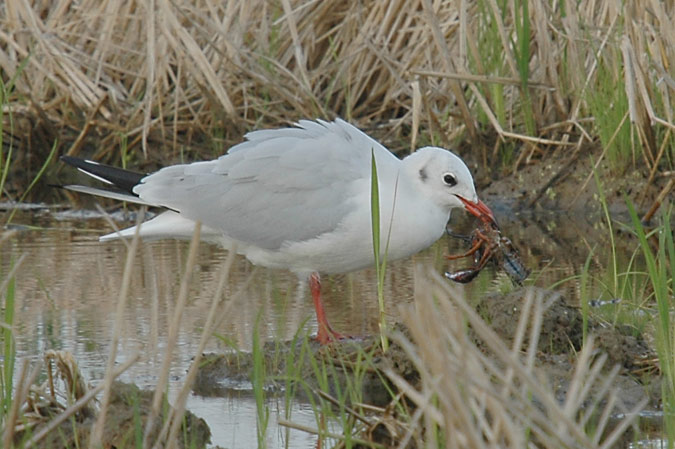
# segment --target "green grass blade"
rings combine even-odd
[[[4,154],[4,125],[5,121],[4,119],[5,103],[9,104],[8,97],[8,92],[1,76],[0,78],[0,171],[0,197],[2,197],[2,193],[4,190],[4,185],[9,172],[13,148],[12,143],[12,139],[10,138],[6,157]],[[13,133],[13,122],[11,112],[11,108],[7,108],[10,128],[10,137]]]
[[[610,239],[612,275],[612,289],[611,294],[615,297],[617,294],[619,289],[618,272],[618,261],[616,249],[616,243],[614,237],[613,226],[611,216],[609,212],[608,204],[600,178],[594,162],[592,160],[593,174],[600,199],[600,201],[607,224],[608,228],[608,234]]]
[[[252,385],[256,404],[257,416],[257,429],[258,449],[266,448],[266,435],[269,418],[269,410],[265,402],[265,382],[266,380],[265,369],[264,348],[260,342],[259,327],[262,314],[262,310],[260,311],[254,327],[252,356],[253,360]]]
[[[10,105],[10,95],[13,90],[17,79],[21,74],[25,68],[32,54],[32,51],[19,65],[10,79],[6,84],[0,76],[0,199],[4,190],[4,185],[10,169],[13,150],[13,139],[11,138],[14,134],[14,123],[11,107],[4,107]],[[9,133],[10,138],[6,158],[3,153],[4,149],[4,125],[5,123],[4,116],[6,110],[7,112],[9,127]]]
[[[15,350],[13,334],[12,332],[14,319],[15,301],[15,278],[12,274],[7,284],[5,295],[3,325],[2,330],[3,350],[2,381],[2,409],[0,412],[0,417],[5,415],[11,406],[13,385],[13,377],[15,361]]]
[[[27,195],[35,185],[41,178],[52,159],[55,154],[58,147],[58,141],[54,141],[52,148],[47,158],[36,175],[31,182],[26,190],[21,196],[18,202],[21,203],[25,199]],[[7,220],[6,225],[10,223],[15,214],[18,209],[14,208],[11,213]]]
[[[580,300],[582,316],[582,345],[586,344],[588,332],[588,320],[590,312],[589,307],[589,291],[588,285],[590,269],[590,265],[594,252],[594,248],[589,252],[580,276]]]
[[[530,32],[529,11],[528,6],[529,0],[516,0],[514,11],[515,17],[515,31],[518,42],[514,47],[514,51],[521,84],[522,104],[521,105],[526,132],[530,135],[536,135],[536,129],[532,105],[532,101],[529,89],[530,38]]]
[[[374,154],[374,149],[371,148],[371,218],[373,246],[375,265],[377,276],[377,285],[379,316],[379,323],[380,337],[383,351],[387,351],[388,347],[388,338],[386,334],[386,319],[384,311],[384,294],[383,289],[386,258],[383,263],[380,263],[380,213],[379,188],[376,161]]]

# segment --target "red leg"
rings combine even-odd
[[[327,320],[321,296],[321,286],[319,274],[315,272],[309,276],[309,282],[316,313],[318,324],[318,329],[317,340],[323,345],[333,341],[348,338],[343,335],[333,330]]]

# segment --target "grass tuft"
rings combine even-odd
[[[630,164],[634,160],[632,136],[632,131],[628,119],[628,98],[622,83],[619,64],[615,59],[607,55],[598,62],[598,68],[596,78],[596,83],[593,89],[589,89],[588,102],[594,118],[594,130],[599,137],[603,148],[612,167],[622,173]]]
[[[675,323],[672,318],[673,279],[675,279],[675,246],[673,242],[673,230],[671,226],[672,206],[663,211],[662,221],[652,238],[657,240],[657,247],[655,252],[649,241],[649,237],[640,221],[632,203],[626,198],[634,230],[638,238],[646,262],[648,277],[652,287],[657,310],[656,339],[656,347],[659,360],[659,365],[663,376],[662,389],[662,399],[664,418],[664,428],[668,442],[668,447],[672,448],[675,443]]]

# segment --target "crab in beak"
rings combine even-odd
[[[447,260],[453,260],[474,255],[474,266],[459,271],[444,273],[447,278],[456,282],[465,283],[469,282],[476,277],[489,261],[494,261],[496,265],[505,271],[515,284],[521,285],[531,271],[521,262],[518,252],[509,239],[502,235],[491,210],[481,201],[472,202],[460,196],[457,196],[463,204],[466,210],[479,219],[479,225],[466,240],[470,241],[471,247],[468,251],[462,254],[446,256]]]

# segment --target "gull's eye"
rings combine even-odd
[[[450,173],[445,173],[443,176],[443,180],[446,185],[451,186],[451,187],[456,185],[457,184],[457,180],[454,174]]]

